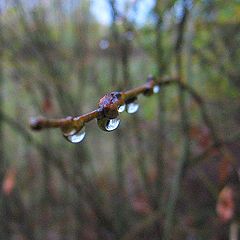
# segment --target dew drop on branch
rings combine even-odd
[[[112,131],[116,129],[119,125],[120,123],[120,119],[118,118],[114,118],[116,119],[109,119],[107,123],[106,122],[106,126],[105,126],[107,131]]]
[[[85,127],[82,128],[82,129],[78,131],[75,129],[72,130],[67,133],[65,132],[63,132],[63,135],[69,142],[74,143],[80,143],[84,138],[86,133],[85,131]]]
[[[124,112],[126,108],[126,104],[122,104],[124,105],[120,105],[118,108],[118,112],[120,113]]]
[[[138,102],[134,101],[135,102],[132,102],[128,104],[127,103],[126,110],[127,112],[131,114],[137,112],[139,108],[139,106]]]
[[[160,86],[156,85],[153,87],[153,93],[159,93],[160,91]]]
[[[120,119],[119,118],[111,119],[104,118],[102,119],[98,119],[97,121],[98,125],[102,130],[106,131],[110,132],[108,131],[112,131],[114,130],[118,128],[116,127],[118,127],[120,123]]]

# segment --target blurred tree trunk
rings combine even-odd
[[[0,112],[3,112],[3,44],[2,33],[1,12],[1,8],[0,11]],[[0,116],[0,141],[2,144],[0,150],[0,182],[2,183],[3,176],[4,172],[4,147],[3,130],[3,121],[1,115]]]
[[[114,218],[116,231],[117,239],[121,238],[128,225],[127,213],[126,209],[127,205],[125,194],[125,184],[124,163],[125,163],[123,155],[123,143],[124,145],[123,136],[123,131],[119,128],[114,135],[114,144],[115,166],[117,186],[116,192],[114,197],[115,201],[114,208],[115,208],[114,213]],[[112,86],[116,88],[119,87],[118,81],[117,76],[118,78],[118,66],[119,54],[122,54],[119,50],[121,47],[120,33],[117,26],[117,22],[118,13],[115,5],[117,1],[113,0],[109,0],[109,4],[111,8],[111,18],[110,38],[112,39],[111,58],[110,70],[111,74],[111,80]],[[122,77],[122,83],[125,83],[125,76]],[[123,84],[121,84],[122,89]]]
[[[7,200],[5,194],[4,192],[3,194],[2,186],[6,169],[5,157],[4,152],[4,141],[3,124],[3,120],[1,114],[0,117],[0,141],[1,145],[0,150],[0,239],[10,239],[10,231],[9,226],[8,211]],[[3,34],[2,32],[3,28],[1,18],[2,18],[1,13],[1,8],[0,11],[0,112],[4,111],[3,110],[3,77],[4,79],[3,72],[3,53],[4,55],[3,48]]]
[[[189,120],[188,113],[186,107],[186,98],[184,89],[180,86],[178,86],[179,107],[181,116],[181,126],[183,138],[183,146],[182,155],[177,163],[177,167],[175,175],[171,185],[170,194],[166,209],[166,214],[164,227],[163,240],[167,240],[171,239],[174,219],[174,213],[178,199],[180,190],[181,183],[185,168],[190,155],[190,149],[189,126]],[[175,52],[176,68],[177,76],[179,77],[179,81],[183,81],[183,53],[184,35],[189,14],[188,4],[188,0],[181,0],[182,8],[182,14],[181,19],[177,25],[177,36],[175,46]]]
[[[162,195],[163,191],[164,163],[164,152],[166,142],[165,142],[166,114],[165,100],[166,96],[165,89],[162,87],[161,92],[158,96],[158,104],[157,115],[159,122],[157,130],[156,139],[156,143],[155,162],[157,171],[156,188],[156,198],[155,207],[159,209],[161,208]],[[161,1],[157,0],[154,9],[156,16],[155,31],[156,29],[156,56],[157,74],[160,76],[164,76],[167,71],[167,67],[165,61],[165,56],[166,54],[164,50],[163,41],[163,17],[164,9],[161,3]]]

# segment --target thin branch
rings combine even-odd
[[[99,108],[89,113],[80,116],[74,117],[68,117],[60,119],[49,119],[41,117],[35,118],[31,118],[30,125],[33,130],[39,130],[47,128],[59,128],[64,129],[70,127],[74,127],[79,129],[83,127],[86,123],[96,118],[98,119],[105,118],[110,118],[108,119],[116,118],[118,114],[117,108],[124,104],[136,99],[139,95],[143,94],[148,96],[152,94],[154,86],[162,86],[178,82],[178,77],[167,77],[156,80],[153,77],[144,84],[140,86],[126,91],[118,92],[114,92],[107,94],[102,98],[100,99],[99,104]]]

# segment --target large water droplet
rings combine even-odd
[[[97,121],[98,125],[102,130],[107,131],[112,131],[116,129],[119,125],[120,124],[120,120],[119,118],[111,119],[105,118],[101,118],[103,119],[98,119]]]
[[[120,119],[116,118],[114,119],[109,119],[106,124],[106,126],[105,126],[107,131],[112,131],[116,129],[119,125],[120,123]]]
[[[153,93],[159,93],[160,91],[160,86],[156,85],[153,87]]]
[[[120,113],[124,112],[126,108],[126,104],[122,104],[124,105],[120,105],[118,108],[118,112]]]
[[[138,102],[134,101],[135,102],[132,102],[128,104],[127,103],[126,109],[127,107],[126,111],[131,114],[137,112],[138,108],[139,110],[139,106]]]
[[[84,138],[86,133],[85,132],[85,127],[82,128],[82,129],[78,131],[75,129],[74,128],[75,132],[72,129],[71,133],[69,130],[68,135],[65,131],[63,134],[66,139],[72,143],[80,143]]]

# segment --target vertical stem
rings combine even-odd
[[[113,41],[113,45],[111,49],[111,71],[111,78],[112,86],[115,87],[116,87],[117,82],[118,70],[118,60],[119,42],[119,34],[116,22],[117,18],[117,11],[115,5],[115,1],[113,0],[109,0],[109,3],[111,7],[112,12],[111,14],[112,18],[111,27],[111,33]]]
[[[136,157],[140,175],[143,185],[144,190],[150,201],[150,204],[153,208],[154,204],[154,197],[152,189],[151,183],[148,176],[147,167],[146,160],[147,162],[147,155],[145,150],[144,149],[143,139],[143,135],[140,130],[139,132],[140,127],[140,123],[139,119],[137,115],[133,116],[133,129],[136,139],[136,144],[138,149],[136,155],[137,153]]]
[[[124,174],[124,160],[122,152],[122,142],[123,144],[122,138],[122,134],[120,130],[119,130],[114,138],[114,147],[116,154],[115,166],[117,179],[117,187],[116,202],[115,206],[117,211],[116,211],[115,215],[116,221],[116,226],[117,238],[119,238],[120,239],[123,235],[125,233],[127,224],[126,219],[126,200],[124,196],[124,185],[125,181]]]
[[[124,161],[122,149],[122,143],[123,145],[122,136],[122,131],[119,129],[117,133],[114,136],[114,149],[116,154],[115,159],[115,166],[117,181],[117,192],[115,198],[116,198],[115,211],[115,223],[117,238],[120,239],[126,230],[127,223],[126,214],[126,202],[124,196],[124,185],[125,181],[124,176]],[[118,54],[119,48],[121,44],[120,41],[119,34],[116,23],[118,13],[115,4],[115,0],[110,0],[109,3],[111,7],[112,11],[112,15],[111,34],[115,44],[115,47],[113,48],[113,52],[111,68],[112,76],[111,83],[112,81],[113,86],[117,86],[117,72]],[[125,82],[125,77],[123,73],[123,82]]]
[[[3,55],[2,46],[0,46],[0,112],[3,112],[3,68],[2,64],[3,60]],[[0,182],[2,183],[4,167],[4,144],[2,144],[1,148],[0,149]],[[4,143],[3,134],[3,121],[1,115],[0,116],[0,141],[1,143]],[[2,42],[2,26],[0,21],[0,45]],[[0,13],[1,14],[1,11]],[[0,16],[1,18],[1,15]]]
[[[189,139],[189,121],[186,107],[185,94],[184,89],[179,85],[179,106],[181,113],[181,123],[183,134],[184,139],[183,140],[183,152],[177,166],[176,173],[173,180],[170,193],[169,200],[167,205],[166,214],[163,237],[164,240],[170,240],[173,225],[173,221],[174,213],[179,194],[181,181],[186,163],[189,157],[190,152]],[[182,0],[183,12],[182,18],[178,26],[178,32],[175,51],[176,57],[176,65],[177,73],[181,82],[183,78],[182,59],[182,53],[183,41],[184,31],[188,15],[187,2],[186,0]]]
[[[1,192],[0,197],[0,238],[3,239],[10,239],[10,231],[8,221],[7,207],[8,208],[7,200],[3,193]],[[0,149],[0,187],[2,183],[4,178],[4,174],[6,169],[5,159],[4,150],[4,140],[3,123],[3,119],[1,115],[0,116],[0,143],[2,143]],[[0,112],[4,111],[3,110],[3,64],[2,66],[3,60],[3,46],[0,46]],[[4,43],[3,42],[2,25],[1,18],[0,20],[0,44]],[[0,11],[0,18],[2,17],[1,14],[1,8]],[[0,189],[0,191],[2,191],[2,189]]]
[[[157,171],[156,188],[156,200],[157,198],[156,206],[158,209],[161,207],[163,183],[164,163],[165,136],[166,119],[165,98],[165,89],[163,88],[162,87],[161,92],[158,96],[158,107],[157,111],[159,123],[158,125],[156,137],[156,143],[155,162]],[[156,59],[157,63],[158,73],[159,76],[163,75],[167,71],[164,58],[163,56],[164,50],[163,52],[162,31],[162,25],[163,21],[162,17],[163,13],[160,8],[160,1],[158,0],[156,1],[155,10],[155,11],[157,15],[157,20],[155,28],[156,28],[156,50],[157,54]]]
[[[130,50],[128,41],[124,39],[122,44],[121,45],[121,54],[122,64],[123,80],[125,87],[128,86],[130,86],[130,81],[129,64],[129,52]]]

